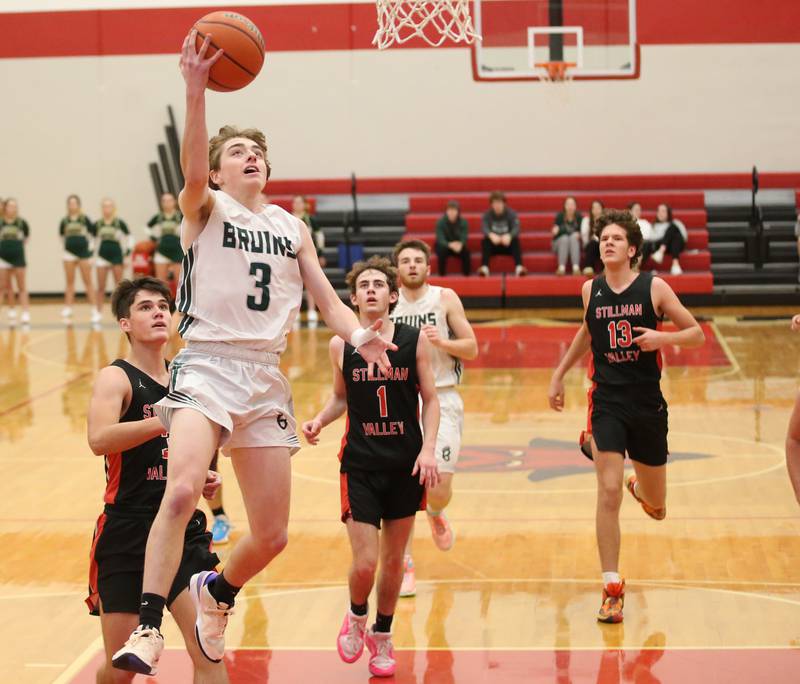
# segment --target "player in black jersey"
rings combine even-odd
[[[604,585],[602,605],[598,617],[600,622],[622,622],[625,582],[618,573],[620,542],[619,513],[621,504],[625,453],[632,460],[635,474],[629,476],[626,487],[648,515],[661,521],[666,515],[667,407],[660,389],[661,361],[660,349],[667,344],[689,348],[703,345],[703,331],[666,282],[648,273],[635,270],[642,243],[642,234],[634,217],[627,211],[605,210],[595,224],[595,233],[599,239],[605,274],[585,283],[582,292],[585,314],[583,323],[566,354],[553,374],[549,390],[549,401],[552,408],[560,412],[564,406],[563,376],[591,347],[589,406],[589,439],[598,481],[596,531]],[[659,326],[665,315],[677,326],[678,332],[662,332]]]
[[[127,360],[119,359],[100,371],[96,379],[88,415],[88,440],[93,453],[104,456],[106,473],[105,508],[96,525],[91,553],[88,606],[92,615],[100,615],[106,658],[96,677],[100,684],[132,681],[136,671],[154,675],[155,668],[140,668],[127,672],[112,668],[112,656],[123,644],[138,622],[145,550],[149,530],[163,496],[167,477],[167,441],[163,427],[151,408],[167,393],[168,373],[163,354],[169,335],[170,315],[174,308],[168,287],[157,279],[147,277],[132,281],[122,281],[115,291],[112,300],[112,309],[132,346]],[[195,609],[188,592],[191,574],[216,567],[218,559],[210,550],[211,535],[207,532],[205,515],[197,509],[185,531],[181,565],[170,591],[167,603],[180,629],[195,666],[195,682],[214,684],[229,682],[224,664],[210,662],[200,652],[194,635]],[[210,471],[203,494],[210,498],[219,485],[218,476]]]
[[[434,448],[439,424],[439,404],[429,357],[429,343],[417,328],[390,321],[389,313],[398,300],[397,272],[388,259],[375,257],[355,265],[347,277],[353,306],[357,309],[363,327],[382,319],[381,335],[393,341],[398,351],[388,352],[391,366],[385,373],[365,362],[341,337],[332,338],[329,349],[334,378],[333,395],[316,417],[301,426],[308,442],[316,445],[320,430],[347,411],[347,426],[340,453],[342,521],[346,523],[354,560],[349,571],[350,609],[345,617],[337,641],[338,652],[343,661],[353,663],[362,655],[365,642],[370,652],[369,671],[376,676],[390,676],[396,671],[390,632],[403,574],[403,554],[417,510],[424,509],[424,486],[433,487],[440,481]],[[373,627],[366,631],[368,597],[373,586],[379,556],[381,569],[377,589],[377,618]],[[419,422],[419,395],[422,399],[422,431]]]

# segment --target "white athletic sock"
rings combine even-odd
[[[603,572],[602,574],[604,586],[608,586],[610,584],[619,583],[621,582],[621,578],[618,572]]]

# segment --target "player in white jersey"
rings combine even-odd
[[[394,255],[401,287],[398,302],[391,315],[391,319],[420,328],[431,344],[431,360],[440,406],[440,424],[436,442],[436,458],[441,478],[437,486],[427,491],[427,516],[434,541],[438,548],[445,551],[453,546],[455,535],[444,511],[452,498],[452,483],[461,446],[464,406],[456,387],[460,383],[462,374],[462,361],[476,358],[478,350],[475,334],[466,317],[462,303],[453,289],[428,284],[427,280],[430,275],[430,247],[420,240],[407,240],[395,246]],[[412,553],[412,539],[410,536],[404,561],[404,574],[401,596],[413,596],[415,592],[415,574]]]
[[[209,142],[205,119],[205,92],[209,69],[222,54],[220,50],[207,59],[210,34],[197,52],[194,29],[184,41],[180,66],[186,85],[186,119],[180,160],[186,184],[179,197],[182,213],[181,244],[185,252],[178,303],[184,317],[178,329],[188,343],[171,364],[169,394],[154,407],[169,432],[170,478],[147,542],[139,625],[113,660],[114,667],[146,674],[153,673],[164,645],[160,627],[164,603],[179,563],[184,530],[199,497],[212,456],[219,446],[231,457],[247,513],[250,530],[232,549],[223,573],[203,572],[191,577],[190,592],[197,609],[196,639],[205,657],[216,662],[224,657],[224,630],[238,590],[269,563],[286,546],[291,477],[290,456],[298,447],[289,385],[278,369],[278,361],[300,306],[304,283],[313,294],[325,323],[339,336],[350,341],[366,361],[389,373],[387,349],[396,350],[396,346],[379,338],[380,321],[364,330],[353,312],[341,302],[319,266],[314,244],[306,226],[281,208],[263,204],[261,192],[269,176],[266,141],[261,131],[226,126]]]

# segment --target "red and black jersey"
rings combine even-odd
[[[399,350],[387,352],[392,368],[386,376],[376,366],[369,372],[368,365],[349,343],[345,343],[342,368],[346,388],[347,406],[347,426],[339,456],[341,463],[341,473],[356,470],[411,470],[422,446],[422,433],[419,421],[419,386],[416,357],[419,329],[400,323],[395,323],[393,342]]]
[[[165,490],[167,475],[167,432],[125,451],[105,455],[106,487],[104,498],[105,504],[129,510],[152,511],[154,516],[160,504]],[[125,413],[120,418],[120,423],[138,421],[156,416],[152,406],[168,393],[168,387],[161,385],[151,377],[124,360],[117,359],[111,365],[121,368],[126,374],[131,385],[131,402]]]
[[[632,340],[640,334],[633,329],[637,327],[656,329],[660,327],[661,319],[654,310],[651,291],[653,275],[643,271],[622,293],[616,293],[608,286],[605,276],[599,276],[593,280],[585,318],[591,337],[592,362],[589,369],[589,378],[599,385],[632,385],[659,384],[662,364],[660,351],[644,352]]]

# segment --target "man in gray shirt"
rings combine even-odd
[[[498,254],[510,254],[514,259],[516,266],[514,275],[521,276],[528,273],[522,263],[521,247],[519,239],[520,225],[516,212],[507,206],[504,193],[496,191],[490,194],[490,209],[483,215],[482,222],[483,239],[482,244],[482,265],[477,273],[482,276],[489,276],[489,261],[492,256]]]

